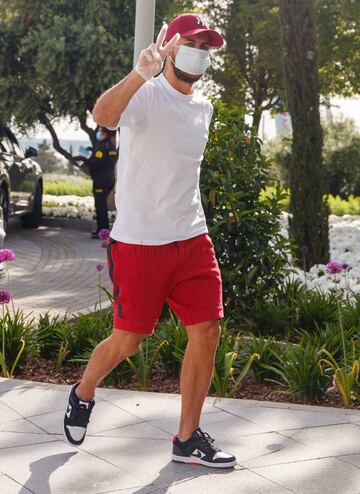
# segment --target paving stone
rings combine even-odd
[[[262,403],[256,400],[238,399],[229,398],[221,397],[212,397],[208,396],[205,400],[207,403],[211,403],[214,406],[216,406],[220,408],[231,407],[242,408],[258,406]],[[236,402],[236,404],[233,403]]]
[[[145,422],[141,422],[133,425],[129,425],[107,430],[100,432],[96,432],[92,434],[96,436],[111,437],[133,438],[136,439],[151,439],[155,441],[162,439],[168,440],[172,438],[171,434],[165,432],[157,428],[152,426],[151,423]]]
[[[335,458],[323,458],[306,461],[293,462],[253,469],[254,472],[287,488],[294,494],[317,494],[321,493],[332,494],[359,494],[360,490],[360,470]]]
[[[65,409],[68,392],[64,391],[59,391],[53,388],[51,389],[43,389],[36,387],[27,386],[25,387],[20,387],[0,393],[0,403],[5,405],[21,414],[23,417],[27,417],[54,411],[54,410]]]
[[[0,492],[4,494],[33,494],[29,490],[23,487],[17,482],[5,475],[0,475]]]
[[[219,410],[217,413],[212,413],[202,414],[199,426],[217,440],[231,441],[235,438],[241,438],[245,436],[267,432],[262,427],[234,415]],[[180,420],[180,417],[152,420],[149,424],[171,434],[177,433]]]
[[[355,424],[348,423],[348,424],[331,425],[322,427],[311,427],[299,430],[282,431],[282,434],[318,450],[328,456],[335,456],[353,453],[360,453],[360,427]]]
[[[338,459],[345,462],[350,464],[360,469],[360,454],[351,454],[349,455],[345,455],[337,456],[337,460]]]
[[[28,387],[34,388],[45,389],[51,389],[58,386],[58,385],[51,383],[47,383],[32,381],[23,380],[12,378],[0,378],[0,394],[4,391],[8,391],[12,389],[16,389]],[[68,384],[63,387],[68,388]]]
[[[355,409],[348,409],[337,407],[321,406],[302,404],[298,403],[280,402],[272,402],[268,400],[263,401],[258,401],[257,406],[269,408],[280,408],[292,410],[298,410],[315,412],[328,413],[339,413],[351,416],[351,415],[358,416],[360,415],[360,411]]]
[[[134,395],[130,397],[123,397],[118,400],[116,393],[112,396],[107,396],[106,400],[116,405],[131,414],[144,420],[155,420],[161,418],[180,417],[181,403],[178,395],[174,395],[170,397],[166,396],[165,397],[161,396],[161,393],[153,393],[138,395]],[[203,410],[203,414],[219,412],[218,410],[210,404],[205,403]]]
[[[313,426],[343,423],[349,422],[350,420],[348,415],[343,414],[339,411],[335,413],[328,412],[324,410],[322,413],[307,410],[272,408],[259,406],[253,407],[245,407],[237,406],[236,399],[234,404],[215,405],[220,408],[260,426],[267,431],[278,431],[290,429],[298,429],[309,426]]]
[[[279,433],[271,432],[270,433],[251,435],[229,441],[223,441],[221,450],[228,451],[235,455],[240,466],[248,468],[276,464],[320,458],[327,455],[313,448],[286,437]]]
[[[22,417],[21,415],[14,410],[11,409],[4,404],[0,402],[0,424],[5,423],[7,423],[11,421],[21,419]]]
[[[57,439],[46,434],[41,434],[23,433],[0,431],[0,450],[6,450],[13,447],[24,446],[28,445],[41,443],[46,442],[56,441]]]
[[[110,464],[102,459],[66,444],[62,440],[49,443],[0,450],[0,462],[2,472],[9,476],[35,494],[92,494],[126,488],[132,488],[134,492],[142,485],[137,478],[130,475],[122,469]]]
[[[165,484],[177,481],[191,478],[197,474],[201,474],[201,470],[195,470],[188,465],[175,463],[171,461],[172,443],[171,438],[165,439],[151,440],[144,438],[137,438],[103,437],[89,436],[80,448],[90,453],[95,454],[112,464],[122,468],[138,479],[139,483],[147,485],[149,483],[162,486]]]
[[[254,472],[247,470],[240,470],[236,472],[229,472],[216,470],[216,473],[199,475],[190,481],[177,483],[171,486],[167,492],[171,494],[217,494],[221,493],[232,494],[289,494],[291,491],[271,481],[266,480]]]
[[[90,434],[116,428],[131,425],[140,422],[142,420],[132,415],[110,403],[99,400],[96,403],[92,413],[88,429]],[[27,419],[50,434],[62,434],[63,426],[63,421],[66,402],[64,401],[62,409],[58,411],[30,417]]]
[[[43,434],[44,432],[43,430],[36,426],[28,420],[20,418],[22,419],[19,419],[3,423],[0,424],[0,431],[5,431],[19,433],[39,434]]]

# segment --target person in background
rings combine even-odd
[[[98,234],[101,229],[109,229],[108,210],[107,201],[108,197],[115,185],[115,170],[118,154],[116,148],[116,132],[111,131],[104,127],[98,126],[96,129],[96,144],[92,149],[92,153],[90,157],[86,158],[82,156],[75,157],[76,160],[80,159],[86,164],[93,183],[93,191],[95,206],[97,226],[96,230],[91,232],[91,238],[99,239]]]

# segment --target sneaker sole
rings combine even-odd
[[[173,454],[172,455],[172,461],[177,462],[188,464],[196,464],[205,466],[213,468],[230,468],[236,465],[237,461],[235,460],[231,462],[225,463],[214,463],[208,462],[199,458],[193,458],[180,456]]]

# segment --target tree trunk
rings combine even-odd
[[[319,87],[317,69],[317,54],[313,0],[280,0],[280,8],[282,31],[282,41],[284,80],[293,131],[292,148],[292,157],[290,167],[290,205],[289,212],[291,213],[289,235],[300,248],[304,246],[303,252],[297,251],[294,263],[303,266],[302,258],[304,253],[306,270],[316,263],[327,263],[329,259],[329,248],[328,221],[329,209],[324,194],[324,182],[322,158],[323,135],[320,122],[319,103]]]

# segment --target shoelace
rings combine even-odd
[[[200,430],[202,429],[198,429],[200,432],[202,436],[199,440],[199,444],[206,452],[221,451],[214,443],[216,441],[207,433]]]
[[[73,409],[75,413],[76,420],[81,426],[85,427],[89,423],[91,411],[92,411],[92,406],[90,405],[88,409],[85,405],[80,405],[75,408],[73,408]]]

